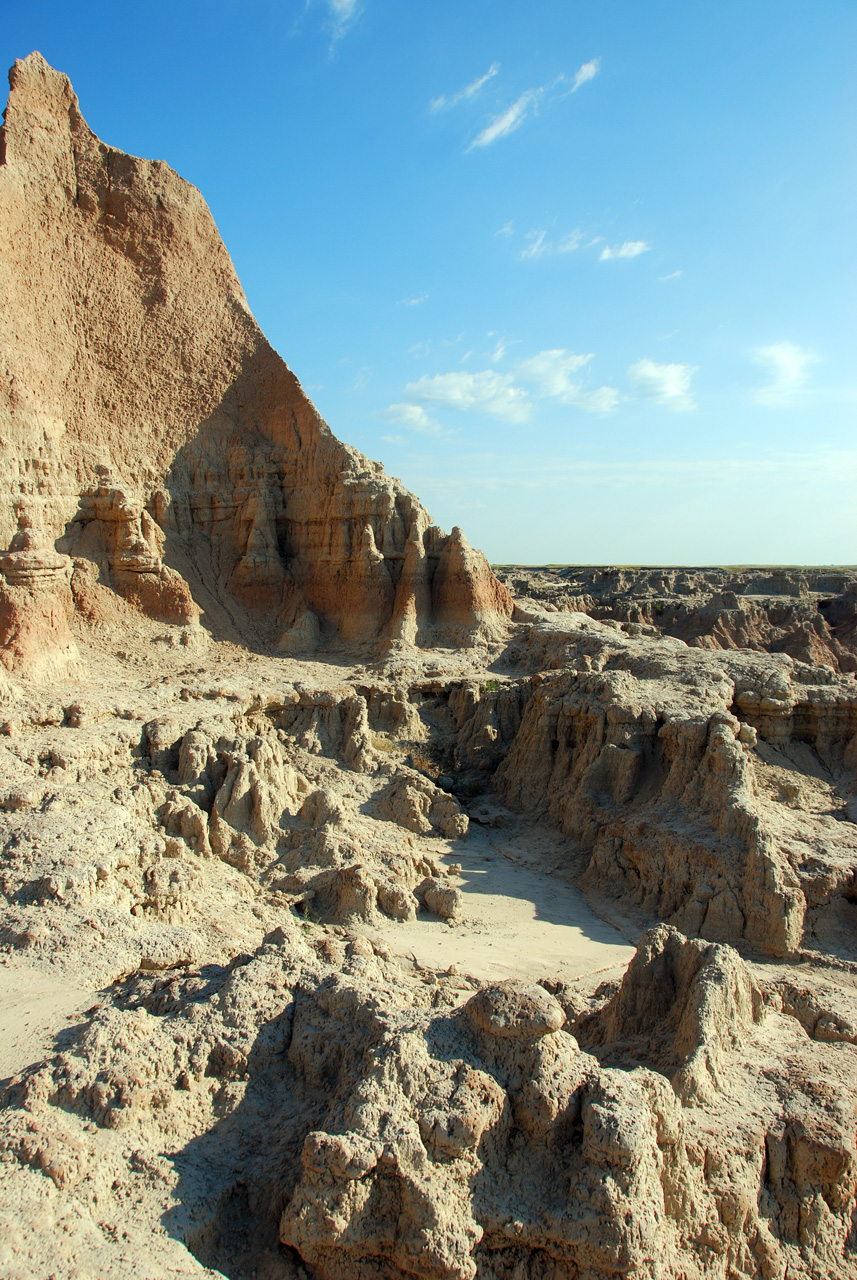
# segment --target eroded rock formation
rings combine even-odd
[[[457,529],[444,536],[412,496],[332,435],[257,328],[201,196],[163,164],[136,160],[101,144],[85,125],[68,82],[35,55],[15,66],[0,158],[0,437],[0,1018],[1,1272],[5,1280],[220,1278],[261,1280],[856,1280],[857,718],[852,574],[665,571],[509,572],[515,601]]]
[[[830,569],[760,569],[756,570],[682,569],[557,569],[512,569],[499,574],[525,608],[528,600],[554,611],[580,611],[597,618],[614,619],[631,628],[647,628],[680,638],[696,647],[714,649],[748,649],[785,653],[805,663],[825,665],[844,672],[857,672],[857,575],[853,571]]]
[[[87,127],[68,80],[34,54],[14,66],[0,152],[0,285],[2,289],[0,409],[5,510],[0,510],[0,536],[14,532],[11,500],[18,494],[39,496],[50,541],[64,536],[66,549],[101,566],[103,581],[150,614],[176,624],[193,622],[202,608],[205,623],[220,634],[280,645],[288,653],[311,653],[326,634],[348,643],[378,640],[422,642],[437,635],[465,643],[476,634],[495,634],[512,612],[511,598],[459,532],[444,536],[415,499],[373,463],[336,439],[255,322],[201,194],[162,163],[139,160],[102,144]]]

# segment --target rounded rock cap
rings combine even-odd
[[[557,1000],[541,985],[509,981],[482,988],[464,1005],[464,1012],[474,1029],[497,1037],[534,1040],[560,1029],[565,1021],[565,1013]]]

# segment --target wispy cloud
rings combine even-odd
[[[563,237],[558,243],[556,248],[556,252],[561,253],[571,252],[576,250],[580,247],[583,232],[579,229],[575,229]]]
[[[459,371],[423,377],[406,385],[405,393],[409,400],[389,407],[382,416],[425,434],[440,434],[442,429],[429,416],[426,405],[446,410],[482,413],[513,423],[524,423],[530,419],[534,402],[552,400],[590,412],[605,413],[615,408],[622,398],[616,389],[608,386],[587,389],[576,376],[594,359],[593,354],[582,354],[563,349],[549,349],[518,362],[512,373],[501,373],[491,369],[473,373]],[[492,358],[496,362],[506,355],[506,342],[501,339],[497,344]]]
[[[510,106],[486,125],[470,143],[468,150],[488,146],[501,138],[509,135],[522,125],[527,116],[535,107],[543,93],[544,89],[531,89],[526,91]]]
[[[658,278],[662,281],[668,281],[677,279],[681,277],[683,273],[681,269],[679,269]]]
[[[753,398],[757,403],[773,406],[785,404],[805,385],[811,364],[817,363],[819,356],[791,341],[781,341],[755,349],[752,356],[754,363],[763,366],[768,372],[769,382],[754,391]]]
[[[455,106],[463,102],[472,100],[477,96],[486,83],[498,74],[500,70],[500,62],[494,62],[484,74],[471,82],[463,88],[449,95],[443,94],[431,101],[429,105],[432,112],[438,112]]]
[[[521,378],[536,385],[542,395],[563,398],[570,389],[578,389],[571,383],[571,375],[576,373],[593,359],[593,354],[579,354],[563,349],[549,349],[541,352],[520,362],[517,372]]]
[[[525,260],[539,257],[549,251],[550,247],[546,240],[547,233],[544,229],[528,232],[525,237],[528,242],[527,246],[522,250],[520,256]]]
[[[526,246],[520,253],[521,260],[537,259],[548,255],[563,254],[579,249],[582,239],[582,231],[576,229],[564,235],[558,240],[549,240],[545,229],[536,229],[525,234]]]
[[[615,259],[629,259],[637,257],[650,249],[649,243],[641,240],[627,241],[616,247],[605,246],[600,255],[600,260],[605,261]]]
[[[629,367],[628,374],[632,390],[641,398],[665,405],[677,411],[692,411],[696,406],[690,393],[690,384],[696,367],[679,363],[659,364],[648,358],[641,358]]]
[[[610,412],[618,405],[623,396],[614,388],[606,385],[592,390],[581,390],[577,396],[569,402],[589,412],[605,413]]]
[[[512,236],[514,232],[514,221],[509,221],[495,232],[495,236],[501,236],[505,238],[508,238]]]
[[[596,58],[581,65],[576,72],[572,83],[571,92],[576,92],[581,86],[594,78],[600,69],[600,59]]]
[[[400,299],[398,305],[415,306],[421,305],[423,303],[427,300],[428,295],[422,294],[424,295],[418,295],[407,298]]]
[[[330,25],[334,41],[342,36],[360,13],[361,9],[360,0],[325,0],[330,18]]]
[[[505,110],[491,119],[469,144],[468,150],[488,146],[517,130],[531,114],[535,113],[542,101],[562,98],[577,91],[581,86],[594,78],[600,67],[600,61],[596,58],[580,66],[572,78],[561,74],[548,84],[527,89]]]
[[[521,423],[528,419],[531,411],[526,390],[515,385],[512,375],[487,370],[476,373],[454,372],[423,377],[406,385],[405,392],[419,402],[428,402],[459,411],[477,410],[508,421]]]
[[[443,436],[451,433],[433,419],[421,405],[412,403],[393,403],[381,415],[388,420],[419,434],[434,436]]]

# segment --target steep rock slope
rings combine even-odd
[[[44,527],[45,547],[62,537],[60,550],[98,565],[102,581],[152,615],[173,623],[194,623],[201,607],[205,622],[221,633],[294,652],[311,651],[325,634],[353,643],[383,638],[414,643],[436,631],[459,641],[494,629],[511,614],[511,598],[458,529],[446,537],[416,500],[377,465],[336,439],[257,326],[203,197],[162,162],[136,159],[103,144],[86,125],[69,81],[35,53],[14,65],[0,149],[0,439],[0,542],[7,546],[19,527]],[[46,610],[62,614],[65,584],[52,577]]]

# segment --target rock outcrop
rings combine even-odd
[[[857,573],[834,569],[760,569],[756,570],[690,569],[608,569],[517,569],[501,572],[500,577],[516,596],[519,612],[534,604],[552,611],[579,611],[599,619],[615,619],[632,630],[647,629],[680,638],[694,647],[726,650],[743,648],[787,654],[804,663],[825,665],[842,672],[857,672]]]
[[[494,775],[494,787],[508,806],[550,818],[575,842],[583,883],[597,894],[638,904],[644,920],[661,919],[713,941],[746,943],[781,956],[796,951],[804,936],[807,906],[818,893],[810,867],[828,867],[827,901],[847,890],[857,849],[853,826],[835,824],[829,838],[822,838],[800,811],[814,807],[798,800],[802,784],[791,781],[796,803],[785,808],[785,791],[770,792],[782,768],[792,769],[807,746],[821,759],[843,807],[854,784],[857,701],[852,678],[795,662],[786,655],[703,654],[675,640],[629,636],[615,622],[604,624],[574,613],[532,626],[526,642],[538,665],[555,664],[557,672],[536,676],[530,690],[520,692],[521,720]]]
[[[35,55],[16,65],[0,150],[0,854],[0,1014],[0,1272],[5,1280],[163,1277],[306,1280],[857,1280],[854,1074],[857,1067],[857,722],[855,576],[844,571],[512,571],[513,599],[457,528],[445,536],[410,493],[332,435],[256,325],[201,195],[166,167],[109,149],[88,130],[67,80]]]
[[[673,1053],[686,1058],[677,1093],[660,1071],[642,1065],[608,1066],[567,1031],[559,1001],[539,984],[491,984],[472,996],[449,976],[428,987],[359,937],[349,939],[336,962],[329,938],[307,939],[294,927],[273,931],[259,948],[230,965],[163,976],[141,974],[124,985],[113,1007],[96,1010],[63,1052],[13,1085],[16,1117],[3,1142],[5,1154],[73,1193],[81,1219],[97,1213],[108,1176],[116,1196],[156,1198],[201,1261],[228,1275],[263,1274],[283,1280],[304,1274],[339,1280],[510,1280],[516,1276],[592,1277],[845,1276],[854,1275],[849,1237],[856,1175],[853,1105],[832,1103],[827,1073],[791,1096],[777,1094],[762,1064],[775,1042],[750,975],[729,948],[695,946],[670,930],[649,934],[597,1028],[639,1047],[668,1022]],[[157,1157],[166,1134],[205,1169],[205,1178],[186,1185],[182,1207],[167,1208],[177,1179],[174,1163]],[[819,1066],[794,1020],[782,1036],[796,1079]],[[709,1113],[681,1097],[703,1054]],[[728,1107],[730,1124],[710,1121]]]
[[[78,651],[70,629],[73,602],[70,586],[72,563],[68,556],[57,553],[49,543],[30,506],[24,501],[17,504],[18,528],[7,551],[0,553],[0,661],[8,669],[42,681],[68,673],[76,661]]]
[[[0,539],[14,532],[12,500],[27,494],[41,500],[49,542],[63,537],[66,550],[99,563],[103,581],[150,614],[175,624],[202,621],[215,632],[307,654],[322,640],[425,642],[436,635],[466,644],[476,633],[496,634],[512,613],[511,598],[458,530],[444,536],[417,501],[377,465],[334,438],[290,371],[261,335],[202,196],[164,163],[136,159],[101,143],[86,125],[68,80],[35,54],[14,65],[0,149],[0,283],[4,300],[0,329],[0,431],[4,457],[0,479]]]

